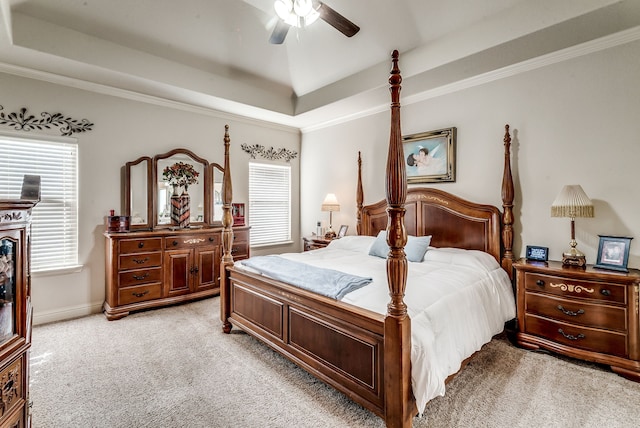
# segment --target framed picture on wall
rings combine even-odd
[[[604,269],[616,270],[626,272],[628,272],[627,266],[629,255],[630,241],[634,238],[607,236],[599,235],[600,238],[598,250],[597,261],[594,267]]]
[[[455,176],[456,127],[449,128],[425,132],[403,136],[403,142],[404,154],[407,166],[407,183],[414,183],[455,182]]]

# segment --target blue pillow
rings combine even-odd
[[[422,262],[425,254],[430,244],[431,239],[431,235],[427,236],[417,237],[410,235],[404,250],[409,261],[414,262]],[[386,259],[389,252],[389,247],[386,240],[386,231],[382,230],[377,236],[369,251],[369,255],[380,257]]]

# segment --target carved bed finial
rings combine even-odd
[[[407,192],[406,171],[402,141],[400,117],[400,92],[402,80],[398,66],[398,51],[394,50],[392,54],[393,64],[389,80],[391,96],[391,126],[386,175],[386,195],[388,222],[387,229],[387,243],[390,248],[387,260],[387,280],[391,299],[387,307],[387,312],[384,323],[385,334],[384,347],[385,361],[394,361],[389,366],[385,366],[385,419],[388,426],[407,428],[411,426],[413,416],[417,413],[411,390],[411,363],[410,359],[411,349],[411,323],[404,300],[408,271],[408,264],[404,248],[407,241],[407,234],[404,221]]]
[[[358,161],[357,184],[356,196],[357,208],[356,228],[358,236],[362,234],[362,213],[364,197],[362,178],[362,164],[361,153],[359,150],[358,155]]]
[[[229,129],[229,125],[225,125],[224,144],[224,169],[223,174],[222,197],[223,206],[222,223],[223,228],[222,233],[222,243],[223,253],[220,265],[220,278],[221,308],[220,316],[223,323],[223,332],[229,333],[232,327],[228,319],[231,313],[230,300],[223,296],[230,292],[229,287],[229,281],[227,267],[234,264],[232,253],[233,237],[233,232],[232,225],[233,221],[231,209],[232,199],[232,184],[230,168],[229,151],[230,144]]]
[[[513,273],[512,266],[514,260],[513,247],[513,241],[514,237],[513,226],[514,220],[513,213],[514,187],[511,169],[510,154],[511,137],[509,131],[510,127],[507,123],[505,126],[504,145],[504,164],[502,188],[503,211],[502,220],[503,226],[502,235],[504,251],[502,258],[502,266],[511,278]]]

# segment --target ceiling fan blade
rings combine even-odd
[[[318,2],[320,6],[317,10],[320,16],[320,18],[341,32],[347,37],[351,37],[357,33],[361,28],[322,2]]]
[[[272,44],[282,44],[284,41],[289,30],[290,26],[282,21],[283,20],[278,19],[275,27],[270,37],[269,42]]]

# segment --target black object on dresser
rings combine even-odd
[[[639,296],[640,270],[632,269],[627,273],[602,270],[589,265],[585,268],[563,266],[560,261],[532,262],[521,260],[514,264],[516,275],[518,330],[515,337],[518,345],[528,349],[544,349],[568,356],[607,365],[616,373],[635,381],[640,381],[640,365]]]

